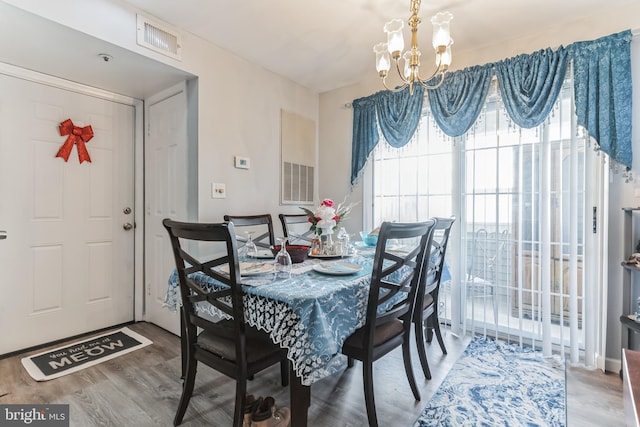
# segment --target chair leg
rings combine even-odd
[[[417,401],[420,401],[421,399],[420,393],[417,386],[413,372],[410,355],[410,334],[405,335],[405,341],[402,346],[403,350],[403,357],[406,374],[412,390],[414,396]]]
[[[247,385],[245,379],[238,379],[236,382],[236,393],[234,410],[233,421],[233,427],[243,427],[244,417],[243,409],[245,404]]]
[[[181,335],[180,339],[181,349],[181,379],[185,379],[187,369],[188,355],[188,343],[186,338],[188,333],[186,330],[184,316],[186,315],[181,308],[180,313],[180,327]]]
[[[194,358],[187,361],[187,367],[186,376],[183,383],[183,389],[178,408],[174,420],[174,426],[177,426],[181,424],[185,413],[192,395],[195,383],[195,379],[197,368],[197,362]]]
[[[427,380],[432,378],[428,364],[425,345],[424,338],[424,327],[423,323],[420,318],[413,322],[414,323],[416,346],[418,351],[419,359],[424,373]]]
[[[373,385],[373,363],[370,361],[363,361],[363,377],[366,407],[367,411],[367,415],[370,427],[378,427],[375,405]]]
[[[281,375],[281,383],[283,387],[285,387],[289,385],[289,363],[288,359],[284,359],[280,361]]]
[[[494,316],[494,320],[496,325],[498,325],[498,301],[496,297],[495,288],[494,286],[492,289],[492,301]]]
[[[443,354],[447,355],[447,352],[442,335],[440,327],[440,323],[437,312],[436,310],[432,315],[432,322],[434,331],[439,344]]]
[[[431,324],[431,317],[429,317],[425,320],[424,325],[425,330],[426,328],[426,341],[427,343],[431,343],[433,338],[433,328]]]
[[[354,365],[354,360],[353,358],[348,356],[347,366],[348,368],[352,368]]]

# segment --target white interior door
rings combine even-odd
[[[0,347],[1,354],[133,320],[134,312],[134,234],[132,229],[125,230],[122,224],[133,223],[134,191],[134,107],[77,92],[0,74],[0,215],[0,230],[6,231],[6,238],[0,241],[0,325],[3,332]],[[78,126],[92,125],[94,136],[86,145],[91,161],[80,164],[75,146],[67,162],[55,155],[67,137],[59,134],[58,125],[69,117]]]
[[[175,266],[167,231],[162,224],[163,218],[187,221],[188,177],[189,172],[188,159],[187,128],[187,101],[185,84],[171,88],[145,101],[145,126],[146,132],[145,157],[145,285],[147,293],[145,319],[179,336],[179,315],[163,306],[168,279]]]

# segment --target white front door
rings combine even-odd
[[[145,159],[145,266],[146,309],[145,319],[179,336],[179,314],[171,311],[163,305],[167,289],[168,279],[175,266],[167,231],[162,224],[162,219],[167,218],[183,221],[187,220],[187,209],[188,191],[195,191],[188,187],[188,176],[196,171],[188,168],[187,105],[186,88],[183,83],[145,100],[145,126],[146,130]]]
[[[0,241],[0,344],[0,354],[6,353],[133,320],[134,312],[134,232],[123,225],[134,222],[134,107],[77,92],[0,74],[0,218],[0,230],[6,231],[6,238]],[[59,124],[69,118],[78,127],[91,126],[95,135],[86,145],[91,161],[80,164],[76,145],[72,150],[67,162],[55,155],[67,137],[59,134]]]

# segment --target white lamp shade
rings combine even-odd
[[[404,22],[399,19],[394,19],[384,25],[384,30],[387,34],[388,52],[392,53],[397,51],[401,53],[404,49],[404,41],[402,31],[404,27]]]
[[[410,61],[411,51],[406,51],[403,56],[404,62],[404,76],[406,79],[410,79],[411,74]]]
[[[432,41],[434,49],[438,49],[438,46],[448,46],[450,43],[450,22],[453,18],[452,14],[448,12],[441,12],[430,18],[433,25],[433,39]]]
[[[390,68],[390,62],[389,53],[387,47],[387,43],[382,42],[377,44],[373,48],[373,50],[376,55],[376,70],[379,72],[383,70],[387,72]]]

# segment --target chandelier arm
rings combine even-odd
[[[425,84],[430,80],[440,74],[440,75],[444,76],[445,73],[446,75],[447,69],[448,67],[442,65],[441,57],[437,56],[436,68],[432,75],[426,78],[422,78],[419,74],[420,70],[418,68],[417,72],[417,76],[416,74],[417,79],[422,85],[426,87]]]
[[[410,83],[410,79],[405,78],[404,75],[403,71],[401,71],[400,67],[399,63],[400,64],[399,58],[395,60],[396,68],[398,75],[402,81],[405,85]]]
[[[398,92],[402,90],[407,87],[408,83],[404,83],[404,84],[394,89],[389,87],[386,82],[386,78],[385,76],[382,80],[383,85],[385,88],[386,89],[392,92]]]
[[[441,83],[444,79],[444,75],[446,74],[447,70],[448,69],[438,66],[432,75],[426,78],[422,78],[418,75],[416,80],[426,87],[430,87],[427,83],[434,78],[434,77],[439,76],[441,81],[438,85],[442,84]]]
[[[435,75],[430,78],[427,80],[418,80],[419,83],[426,89],[431,90],[436,89],[442,85],[444,81],[445,73],[446,75],[446,71],[445,69],[442,73],[438,74],[437,73],[435,74],[439,76],[439,82],[434,85],[430,85],[426,82],[436,76]]]

